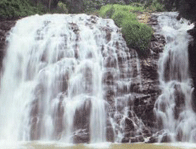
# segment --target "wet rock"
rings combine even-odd
[[[108,57],[104,59],[104,65],[105,67],[109,67],[116,68],[117,66],[117,59],[113,56],[108,56]]]
[[[143,136],[138,136],[134,137],[130,137],[130,142],[133,143],[140,142],[144,142],[144,140]]]
[[[86,99],[86,100],[83,105],[84,106],[82,106],[75,111],[74,122],[74,128],[77,130],[82,129],[80,128],[87,130],[88,133],[89,131],[89,124],[90,120],[91,106],[91,99]]]
[[[166,143],[171,142],[171,139],[169,135],[166,134],[162,137],[161,142],[162,143]]]
[[[144,140],[143,136],[140,136],[137,138],[138,142],[144,142]]]
[[[13,26],[15,25],[16,21],[14,20],[12,21],[0,21],[0,69],[2,68],[2,64],[3,58],[5,54],[5,47],[7,46],[6,37],[8,34],[8,33]]]
[[[149,126],[148,128],[144,128],[143,131],[143,137],[146,138],[151,136],[152,134],[151,130],[149,128],[151,127]]]
[[[182,141],[182,139],[183,133],[181,129],[178,129],[177,131],[176,140],[178,141]]]
[[[148,23],[147,21],[148,25],[152,26],[157,25],[158,25],[158,21],[157,20],[158,16],[156,15],[151,14],[151,16],[148,21]]]
[[[131,92],[140,93],[140,83],[138,82],[137,84],[133,83],[132,83],[129,90],[130,90]]]
[[[148,141],[145,143],[154,143],[158,142],[158,138],[153,136],[151,137],[150,137]]]
[[[74,23],[70,23],[70,27],[73,31],[73,32],[77,34],[77,33],[79,30],[78,26],[76,26],[78,25]]]
[[[31,126],[30,139],[33,140],[38,140],[40,137],[40,118],[38,114],[39,114],[39,106],[40,106],[38,101],[37,99],[35,100],[31,103],[31,110],[30,114],[31,118],[31,124],[30,128]]]
[[[73,139],[75,144],[84,143],[89,143],[90,139],[90,135],[89,134],[86,130],[87,129],[81,129],[79,130],[78,130],[74,132],[74,136]]]
[[[188,29],[188,33],[193,37],[193,39],[189,44],[188,50],[189,54],[189,60],[190,74],[192,78],[193,82],[194,89],[195,87],[196,89],[196,58],[195,60],[196,54],[196,49],[195,51],[196,47],[196,25],[193,29],[189,30]],[[196,112],[196,90],[195,88],[193,91],[193,99],[192,103],[194,111]]]
[[[111,40],[111,30],[107,29],[106,29],[106,38],[108,42]]]
[[[151,50],[156,53],[159,53],[163,51],[164,45],[163,43],[160,43],[156,41],[152,41],[150,44]]]
[[[181,19],[181,15],[180,14],[175,18],[179,21]]]
[[[106,129],[106,138],[108,142],[114,142],[114,134],[113,129],[111,125],[112,124],[107,125],[108,127]]]
[[[194,28],[187,31],[190,35],[194,37],[195,40],[196,36],[196,27],[194,27]]]
[[[131,119],[126,118],[125,121],[126,128],[124,129],[129,130],[134,130],[134,125]]]
[[[129,138],[125,137],[127,138],[123,138],[121,142],[122,143],[129,143]]]
[[[60,139],[61,136],[64,129],[65,129],[63,124],[64,124],[63,120],[64,112],[64,107],[62,102],[63,102],[62,98],[59,98],[59,103],[58,103],[56,112],[53,117],[54,117],[54,127],[55,125],[54,131],[54,135],[55,139],[58,139],[56,140]]]
[[[138,142],[137,138],[133,137],[130,138],[130,143],[134,143]]]
[[[178,84],[177,83],[174,87],[175,91],[174,96],[175,94],[175,101],[176,107],[175,105],[174,111],[175,119],[178,119],[180,113],[184,110],[185,102],[185,95],[184,95],[180,85]]]

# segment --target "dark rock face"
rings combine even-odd
[[[190,74],[192,78],[194,87],[195,89],[196,85],[196,25],[195,27],[187,32],[193,37],[193,41],[190,42],[189,47],[189,60]],[[193,96],[193,105],[195,112],[196,110],[196,90],[194,89],[193,94],[194,98]]]
[[[147,58],[143,59],[139,59],[136,57],[134,57],[129,60],[132,67],[132,81],[129,89],[127,90],[131,93],[133,100],[129,104],[131,112],[129,112],[129,116],[125,121],[125,135],[121,142],[127,143],[130,142],[132,143],[137,142],[144,142],[144,138],[150,137],[150,139],[146,142],[153,143],[158,141],[158,136],[154,136],[153,134],[158,131],[157,125],[158,125],[155,115],[153,110],[155,102],[161,92],[159,88],[158,69],[158,64],[159,54],[164,50],[165,40],[163,36],[157,33],[157,29],[159,29],[157,20],[157,16],[152,15],[148,24],[154,28],[154,34],[151,40],[150,47],[149,45],[150,54]],[[166,135],[162,141],[164,142],[169,142],[170,138]],[[142,121],[142,128],[139,129],[137,126],[141,125],[140,121]],[[124,92],[128,89],[123,89]]]
[[[171,140],[170,138],[166,133],[162,138],[161,142],[163,143],[167,143],[172,141]]]
[[[91,104],[90,100],[91,99],[87,100],[81,108],[77,109],[74,119],[74,126],[75,130],[74,137],[74,143],[89,143],[90,139],[89,130],[90,132],[89,127],[90,127],[89,124],[90,118]]]
[[[6,35],[7,35],[9,30],[15,25],[16,21],[12,20],[14,21],[0,21],[0,68],[2,68],[2,63],[5,52],[5,48],[7,44],[6,41]]]
[[[155,32],[152,38],[150,43],[150,47],[151,53],[148,58],[140,60],[141,72],[141,82],[142,86],[139,92],[139,95],[134,102],[134,108],[136,113],[142,120],[144,124],[153,130],[152,128],[155,128],[156,124],[156,121],[155,116],[153,111],[154,105],[155,102],[160,93],[158,75],[158,63],[159,55],[163,50],[165,44],[165,40],[163,36],[159,34],[156,33],[156,29],[154,29]],[[150,26],[154,27],[158,25],[157,20],[157,16],[152,15],[148,23]]]

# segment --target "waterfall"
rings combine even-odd
[[[166,40],[166,44],[163,52],[160,56],[159,61],[159,76],[160,86],[162,93],[156,101],[155,105],[154,110],[157,116],[159,129],[163,129],[163,133],[159,137],[159,141],[162,141],[163,137],[168,138],[166,139],[172,141],[195,142],[196,140],[196,115],[193,110],[191,103],[192,103],[192,93],[193,91],[191,79],[189,75],[188,45],[191,38],[189,34],[188,36],[187,30],[193,28],[193,24],[189,25],[189,21],[182,19],[177,22],[176,18],[178,14],[174,12],[168,13],[161,13],[158,18],[158,21],[160,30],[160,34],[164,35]]]
[[[160,142],[166,139],[171,141],[196,142],[196,115],[192,106],[192,91],[193,93],[192,81],[189,75],[188,44],[192,40],[186,31],[194,27],[186,20],[176,21],[177,13],[174,12],[170,13],[162,13],[158,14],[158,28],[160,34],[164,35],[166,42],[165,48],[158,61],[158,70],[161,93],[157,100],[153,99],[152,103],[148,104],[147,100],[151,98],[151,94],[147,90],[143,71],[145,71],[142,64],[143,60],[140,61],[136,52],[132,49],[128,48],[119,28],[115,25],[113,20],[109,19],[104,19],[94,16],[82,14],[74,15],[55,14],[51,15],[47,14],[42,16],[36,15],[21,19],[17,21],[16,25],[12,28],[7,37],[8,44],[3,64],[1,79],[0,102],[0,141],[10,142],[19,141],[57,141],[61,143],[90,143],[113,142],[144,142],[144,140],[152,135],[155,127],[148,125],[145,121],[145,112],[152,111],[153,105],[158,124],[157,127]]]
[[[55,15],[32,16],[19,20],[7,38],[8,45],[3,67],[3,73],[1,78],[0,107],[0,140],[12,141],[30,141],[34,140],[49,141],[60,141],[68,143],[81,143],[85,142],[96,143],[110,141],[121,141],[124,133],[124,123],[128,113],[128,103],[131,99],[130,88],[132,69],[129,62],[130,58],[136,56],[135,52],[129,50],[126,45],[119,28],[114,24],[113,20],[100,18],[83,14],[77,15],[65,15],[53,14]]]

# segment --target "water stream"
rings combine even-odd
[[[159,75],[160,87],[162,92],[155,104],[155,110],[159,124],[159,129],[163,129],[164,133],[158,138],[160,142],[165,135],[171,142],[181,141],[186,142],[196,142],[196,116],[192,108],[192,95],[193,89],[191,79],[189,75],[189,70],[188,47],[189,41],[191,40],[191,36],[186,32],[193,27],[192,23],[190,26],[188,21],[183,19],[177,22],[176,18],[178,14],[174,12],[169,13],[165,13],[159,16],[158,19],[160,29],[160,33],[164,36],[166,40],[166,44],[163,52],[160,57],[159,62]]]

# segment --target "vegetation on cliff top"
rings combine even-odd
[[[26,16],[34,14],[41,14],[49,12],[49,13],[53,12],[68,13],[90,13],[95,11],[99,11],[99,9],[107,4],[120,4],[124,5],[127,4],[131,4],[140,5],[140,3],[133,3],[133,0],[0,0],[0,19],[14,18]],[[150,3],[151,0],[142,0],[141,2],[144,2],[143,5],[150,9],[147,10],[152,11],[150,10],[157,11],[155,10],[161,11],[162,7],[159,2],[156,1],[158,0],[154,0],[152,1],[154,2]],[[134,2],[139,2],[141,1],[139,0],[134,0]]]
[[[47,0],[48,2],[50,1],[51,3],[46,3],[46,0],[8,0],[0,0],[0,20],[3,19],[14,19],[31,15],[36,14],[43,14],[48,12],[53,13],[57,12],[58,13],[68,13],[68,11],[65,3],[58,1],[58,3],[52,4],[56,1],[54,0]]]
[[[52,13],[56,12],[61,13],[90,13],[95,12],[101,16],[105,18],[112,18],[118,27],[122,28],[122,32],[128,46],[137,49],[140,55],[147,55],[147,50],[148,44],[151,38],[152,32],[152,28],[137,21],[137,16],[145,11],[150,12],[169,10],[179,10],[180,14],[184,17],[193,21],[196,21],[195,15],[196,11],[195,7],[196,5],[196,0],[109,0],[64,0],[0,0],[0,19],[9,19],[22,17],[35,14],[43,14],[48,12]],[[128,3],[130,5],[124,5]]]
[[[31,1],[25,0],[1,0],[0,3],[0,19],[14,18],[26,16],[31,15],[37,13],[41,13],[41,9],[38,4],[38,7],[34,7],[30,2]]]
[[[127,5],[135,3],[136,4],[135,6],[142,4],[144,6],[145,10],[152,11],[179,11],[181,15],[182,16],[186,18],[191,20],[196,21],[195,12],[196,14],[196,1],[194,0],[0,0],[0,19],[5,18],[13,18],[23,16],[27,16],[33,14],[39,13],[40,14],[48,12],[61,12],[66,13],[64,12],[73,13],[84,13],[88,12],[97,11],[103,6],[107,4],[120,4]],[[61,6],[59,8],[59,2]],[[61,7],[62,5],[63,3],[63,7]]]
[[[128,46],[137,50],[140,56],[145,56],[149,53],[148,52],[146,49],[148,48],[149,41],[151,40],[152,34],[153,33],[152,28],[145,24],[138,22],[137,18],[136,18],[138,13],[139,15],[140,13],[145,11],[144,6],[140,5],[139,6],[123,5],[116,4],[112,5],[108,5],[104,6],[100,9],[100,16],[107,18],[112,18],[116,24],[118,26],[122,28],[122,32],[124,37],[126,41]]]

